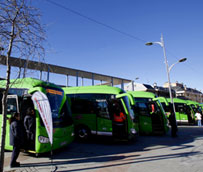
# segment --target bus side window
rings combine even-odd
[[[138,102],[136,103],[139,108],[139,115],[145,116],[149,116],[149,110],[147,105],[145,104],[147,103],[142,102]]]
[[[103,118],[110,119],[110,116],[107,103],[106,101],[100,101],[98,102],[97,103],[97,112],[98,116]]]
[[[17,95],[8,95],[7,98],[7,112],[8,114],[16,112],[19,112],[18,104],[18,100]]]
[[[93,101],[86,99],[85,99],[78,97],[74,97],[76,98],[71,98],[71,109],[73,114],[91,114],[95,113],[94,110],[94,105]]]
[[[31,99],[31,96],[26,96],[28,97],[23,97],[21,102],[20,105],[20,110],[21,114],[23,117],[24,118],[26,116],[27,110],[30,106],[31,107],[34,109],[34,105]]]
[[[184,113],[184,107],[182,106],[179,107],[179,112]]]
[[[15,105],[10,102],[9,103],[7,106],[7,113],[12,113],[17,112],[17,109]]]
[[[60,114],[61,118],[61,122],[60,126],[62,127],[72,125],[73,123],[73,122],[70,110],[67,102],[65,102],[61,110]]]

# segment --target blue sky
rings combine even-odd
[[[203,63],[203,5],[203,1],[199,0],[118,0],[35,0],[35,6],[41,9],[42,17],[42,23],[46,24],[47,32],[47,41],[45,63],[55,64],[72,68],[84,70],[133,80],[138,77],[137,82],[151,84],[155,82],[161,86],[167,81],[167,78],[162,48],[158,45],[146,46],[144,42],[153,41],[160,41],[161,33],[163,33],[166,49],[166,53],[169,65],[173,64],[181,58],[186,57],[188,61],[175,65],[170,74],[172,82],[182,82],[188,86],[203,91],[203,71],[202,67]],[[85,16],[121,31],[134,36],[134,37],[127,36],[109,28],[89,20],[81,16],[64,9],[65,7],[76,11]],[[51,81],[62,84],[66,83],[65,78],[57,75],[50,75]],[[60,4],[63,8],[50,3],[50,1]]]

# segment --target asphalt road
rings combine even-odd
[[[11,152],[6,152],[4,171],[29,172],[37,171],[42,172],[54,171],[61,172],[65,172],[69,171],[74,172],[203,172],[203,127],[191,126],[179,126],[178,137],[173,139],[170,135],[170,131],[166,136],[139,136],[138,140],[129,143],[127,142],[118,142],[116,143],[108,140],[108,138],[94,138],[88,142],[84,143],[74,142],[67,147],[53,153],[53,160],[51,161],[48,154],[42,155],[38,157],[24,153],[20,153],[18,160],[22,163],[20,168],[10,169],[9,164]]]

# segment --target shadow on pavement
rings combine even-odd
[[[128,164],[143,162],[154,161],[166,159],[171,159],[175,158],[192,156],[203,153],[196,151],[188,151],[187,148],[195,147],[191,144],[195,139],[203,139],[203,128],[191,126],[179,126],[178,137],[172,138],[169,133],[164,136],[140,136],[138,140],[134,142],[113,142],[108,140],[108,137],[96,137],[85,143],[75,142],[65,148],[55,151],[54,152],[53,161],[51,165],[51,161],[47,162],[39,163],[34,163],[22,164],[22,167],[28,167],[33,166],[37,167],[54,165],[53,166],[69,165],[78,164],[77,169],[73,169],[69,171],[79,171],[103,168],[107,167],[120,166]],[[145,153],[147,155],[147,151],[158,149],[162,149],[167,147],[171,147],[171,151],[184,149],[184,153],[176,153],[170,152],[170,154],[156,155],[152,156],[140,156]],[[84,166],[87,163],[96,163],[93,167]],[[99,162],[104,162],[100,164]]]

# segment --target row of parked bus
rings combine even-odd
[[[173,101],[175,106],[176,116],[176,120],[178,124],[195,124],[196,122],[196,120],[195,113],[198,112],[202,115],[203,115],[203,108],[202,104],[199,103],[195,101],[182,99],[178,98],[173,98]],[[162,100],[161,101],[166,112],[166,114],[170,115],[169,114],[169,107],[171,106],[165,106],[165,105]],[[169,103],[167,104],[171,104],[171,100],[170,98],[166,98],[166,101]]]
[[[19,112],[21,116],[21,120],[25,119],[26,111],[31,106],[35,111],[36,123],[35,144],[32,148],[26,147],[27,151],[32,152],[37,154],[50,151],[52,149],[57,149],[67,145],[72,142],[75,137],[82,140],[86,140],[92,135],[99,135],[108,136],[112,138],[119,139],[131,140],[140,134],[156,134],[163,135],[169,131],[167,116],[165,112],[169,106],[169,100],[163,97],[156,97],[155,94],[147,92],[138,92],[134,91],[126,92],[120,88],[108,86],[96,86],[74,87],[60,87],[54,84],[31,78],[24,78],[11,81],[8,98],[7,99],[7,117],[10,118],[12,113]],[[39,111],[32,101],[32,95],[38,91],[43,93],[47,96],[51,109],[53,124],[53,144],[51,147],[44,124],[40,116]],[[188,108],[185,103],[179,102],[177,104],[177,112],[176,116],[177,120],[186,120],[189,122],[193,122],[194,118],[194,111],[196,111],[197,104],[191,102],[187,102]],[[119,128],[117,123],[114,120],[115,113],[122,113],[125,119],[123,125]],[[6,140],[5,147],[8,151],[13,149],[9,142],[9,123],[7,120],[6,135]],[[0,88],[5,88],[5,81],[0,81]],[[2,99],[2,92],[0,93],[0,99]],[[2,116],[1,114],[0,126],[2,122]],[[0,115],[2,110],[0,107]]]

